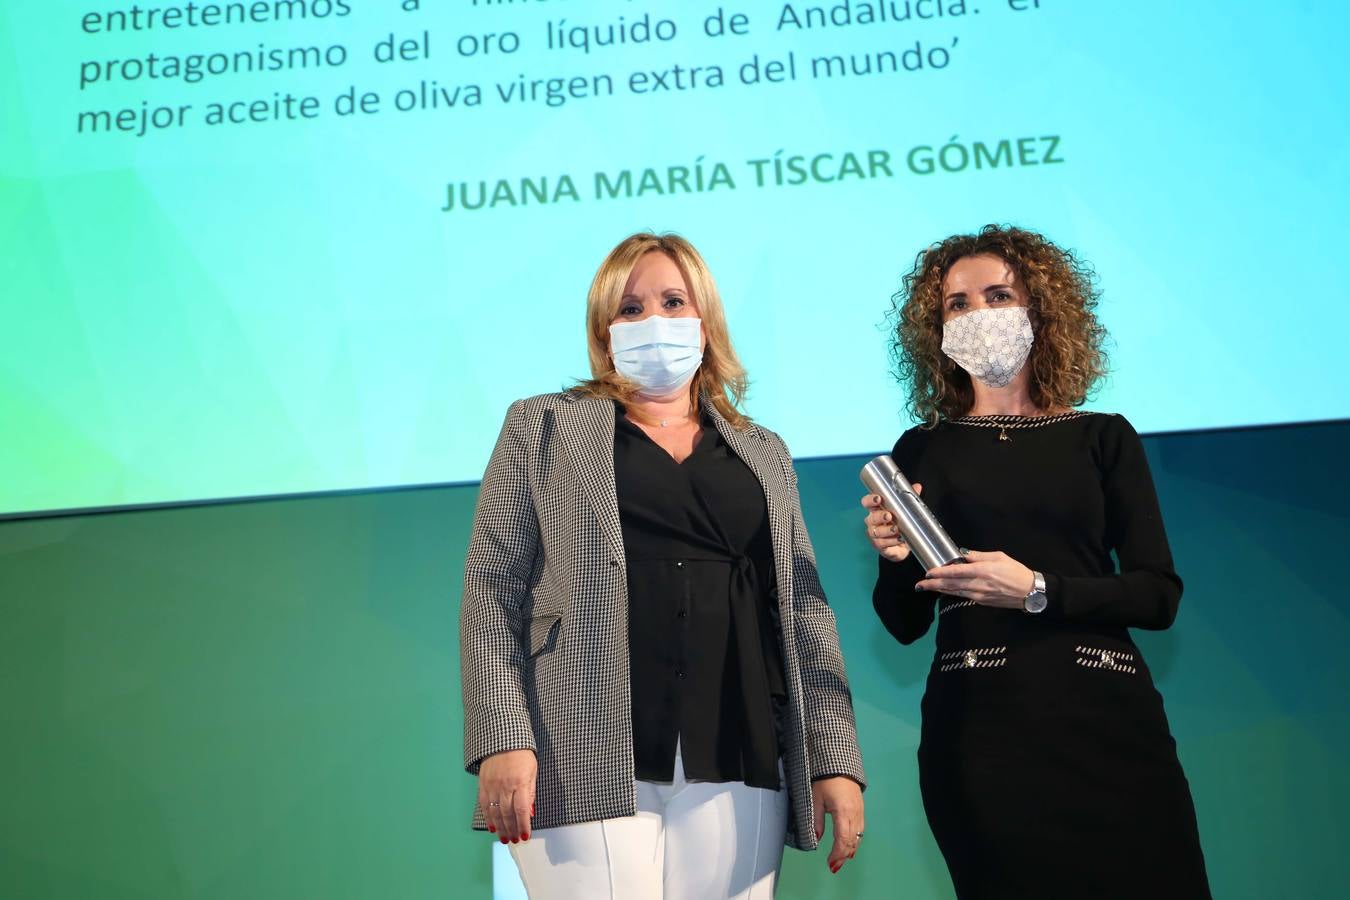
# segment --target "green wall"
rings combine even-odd
[[[474,782],[461,772],[457,651],[458,588],[476,489],[448,487],[0,523],[0,898],[488,898],[491,893],[491,845],[466,827]],[[1342,694],[1350,679],[1350,602],[1344,588],[1350,490],[1342,470],[1350,423],[1146,438],[1186,594],[1175,628],[1137,636],[1163,691],[1192,785],[1216,897],[1340,898],[1350,892],[1350,863],[1342,849],[1350,791],[1350,718]],[[860,536],[857,473],[864,456],[799,462],[804,507],[839,618],[870,779],[866,852],[837,876],[828,875],[823,854],[787,854],[781,898],[951,897],[945,870],[927,831],[916,789],[918,704],[932,643],[901,649],[875,624],[869,605],[874,558]]]

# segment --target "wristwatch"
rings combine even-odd
[[[1047,608],[1048,602],[1046,591],[1046,584],[1043,574],[1037,571],[1033,571],[1033,588],[1025,597],[1023,603],[1025,612],[1032,614],[1039,614]]]

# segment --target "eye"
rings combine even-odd
[[[683,307],[685,303],[684,299],[676,295],[672,295],[665,298],[664,307],[668,309],[677,309]]]
[[[1000,290],[995,293],[992,299],[999,301],[1010,301],[1013,299],[1013,295],[1008,290]]]
[[[965,298],[953,298],[948,305],[948,309],[953,311],[966,309],[967,304]]]
[[[641,313],[642,309],[640,305],[633,303],[623,303],[618,311],[618,315],[623,316],[633,316]]]

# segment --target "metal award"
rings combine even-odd
[[[880,496],[886,509],[891,513],[900,532],[925,571],[951,563],[964,561],[963,554],[951,539],[889,455],[881,455],[866,464],[861,471],[861,480],[870,491]]]

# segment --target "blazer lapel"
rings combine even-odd
[[[622,531],[617,501],[613,451],[614,441],[614,410],[611,401],[568,393],[557,410],[558,434],[564,454],[595,514],[606,544],[620,565],[625,565]]]
[[[704,398],[703,408],[727,444],[750,469],[761,485],[767,505],[779,593],[778,600],[781,608],[790,603],[792,583],[793,512],[789,504],[786,477],[766,435],[756,426],[752,425],[744,431],[738,431]]]

